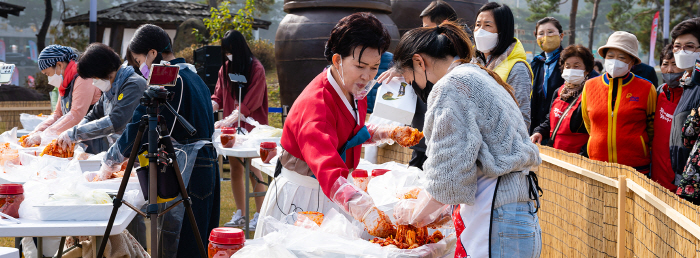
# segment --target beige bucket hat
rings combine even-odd
[[[634,66],[642,62],[638,55],[638,47],[639,43],[636,36],[628,32],[622,31],[615,31],[608,39],[607,44],[597,49],[599,55],[604,58],[603,50],[608,49],[615,49],[620,50],[628,54],[633,57],[635,60]]]

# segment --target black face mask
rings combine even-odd
[[[674,88],[679,86],[680,82],[679,79],[683,76],[684,72],[680,72],[682,73],[662,73],[662,77],[664,81],[670,88]]]
[[[427,75],[427,69],[425,72],[426,83],[426,87],[423,89],[420,88],[416,82],[415,71],[413,73],[413,81],[411,85],[418,97],[425,103],[427,103],[427,99],[432,89],[434,84],[428,80]]]

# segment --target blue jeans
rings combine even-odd
[[[527,258],[540,256],[542,246],[541,231],[537,214],[535,212],[535,206],[533,202],[517,202],[504,205],[494,210],[493,215],[491,234],[491,258],[497,258],[501,257],[516,258],[520,257]]]

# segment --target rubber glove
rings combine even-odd
[[[97,175],[100,181],[106,180],[111,178],[113,173],[117,172],[121,170],[121,164],[119,163],[114,163],[102,161],[101,164],[100,170],[98,171]]]
[[[396,233],[389,217],[381,211],[376,208],[371,197],[366,193],[353,184],[349,183],[345,178],[339,177],[332,187],[330,192],[332,201],[337,204],[354,218],[363,223],[370,234],[375,236],[384,238]]]
[[[24,145],[28,147],[31,147],[35,145],[40,145],[41,143],[41,132],[32,132],[24,141]]]
[[[62,148],[66,149],[74,143],[75,143],[74,139],[71,138],[70,135],[71,134],[73,130],[72,129],[68,129],[59,135],[56,140],[57,140],[57,145]]]
[[[418,195],[417,199],[407,199],[401,200],[395,205],[393,213],[395,220],[398,225],[413,225],[417,227],[429,226],[434,227],[438,227],[445,224],[446,221],[451,221],[451,206],[443,204],[436,200],[426,191],[422,190]]]
[[[215,129],[219,129],[225,127],[234,127],[235,124],[236,126],[240,116],[241,123],[243,123],[244,122],[246,118],[242,115],[240,114],[238,110],[234,110],[229,116],[219,121],[215,122]]]

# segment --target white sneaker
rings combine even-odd
[[[258,223],[259,213],[256,212],[252,220],[250,220],[249,225],[249,231],[255,231]]]
[[[223,225],[226,227],[243,227],[245,224],[245,218],[246,217],[242,216],[242,212],[239,208],[233,215],[231,220]]]

